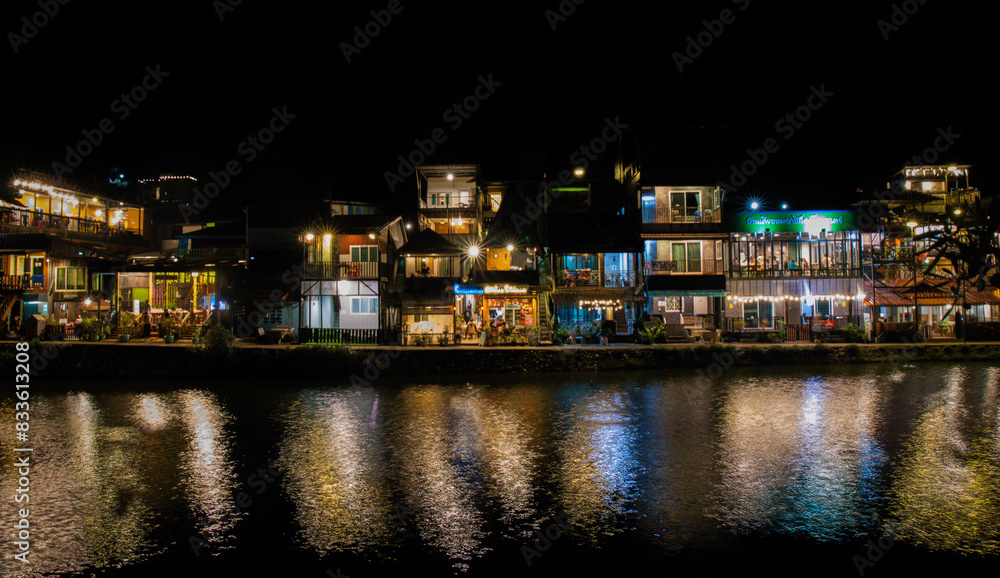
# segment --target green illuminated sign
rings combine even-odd
[[[759,212],[737,213],[730,216],[730,230],[736,232],[749,232],[753,233],[774,232],[803,232],[818,234],[824,230],[828,232],[856,230],[854,213],[850,211],[805,211],[801,212]]]

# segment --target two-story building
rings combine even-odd
[[[304,250],[301,293],[302,301],[299,337],[300,342],[383,343],[393,340],[389,331],[400,324],[401,314],[398,302],[392,297],[396,284],[398,250],[407,239],[401,216],[379,214],[377,206],[362,210],[355,204],[331,203],[344,209],[334,208],[330,217],[316,221],[300,237]]]
[[[785,212],[746,212],[732,214],[729,219],[729,237],[725,250],[726,292],[727,296],[725,329],[732,331],[751,329],[777,332],[786,331],[788,340],[808,339],[814,323],[822,322],[824,327],[839,329],[848,324],[861,326],[865,293],[862,272],[861,233],[855,224],[855,213],[848,211],[789,211]]]
[[[72,183],[44,174],[27,171],[19,171],[7,184],[7,192],[0,204],[0,312],[4,324],[8,326],[13,316],[21,318],[35,314],[51,316],[58,322],[72,321],[78,314],[100,307],[105,313],[115,306],[114,270],[130,253],[143,247],[143,208],[90,193]],[[108,297],[100,300],[98,294]]]

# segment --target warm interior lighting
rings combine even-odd
[[[375,239],[375,235],[372,233],[371,233],[368,235],[370,239]]]
[[[584,169],[580,168],[576,168],[578,169],[575,169],[574,173],[576,176],[580,176],[584,175]]]
[[[454,180],[454,176],[452,173],[448,173],[445,178],[449,181],[453,181]]]
[[[305,237],[307,241],[313,241],[315,237],[316,236],[312,233],[308,233]]]

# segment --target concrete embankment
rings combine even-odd
[[[382,375],[551,372],[688,368],[701,369],[711,378],[730,366],[757,366],[859,363],[903,363],[933,361],[1000,360],[1000,343],[941,343],[914,345],[715,345],[536,347],[479,348],[475,347],[363,347],[307,346],[237,347],[228,355],[212,355],[195,346],[181,345],[100,343],[44,344],[33,353],[32,366],[40,380],[131,380],[202,381],[208,379],[258,380],[267,379],[292,384],[302,377],[341,378],[363,384]],[[15,362],[13,343],[0,344],[0,366],[12,376]]]

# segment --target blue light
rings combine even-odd
[[[457,295],[477,295],[484,294],[484,289],[480,287],[464,286],[456,283],[454,286],[454,293]]]

